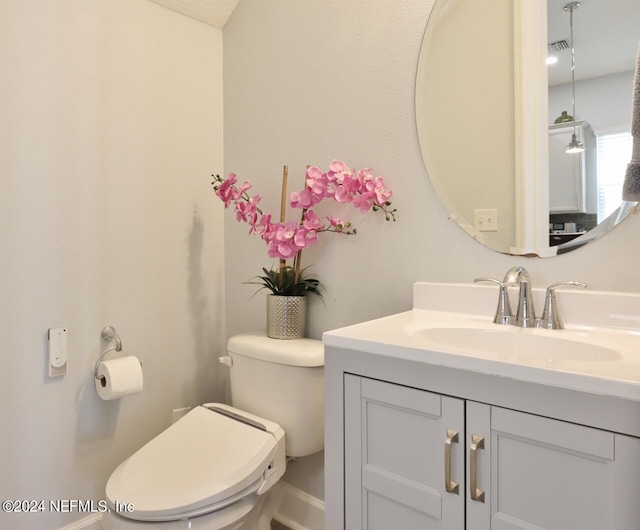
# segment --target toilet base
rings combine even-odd
[[[113,512],[106,514],[102,520],[102,529],[107,530],[148,530],[152,529],[168,530],[269,530],[271,526],[271,521],[279,506],[283,496],[283,492],[280,483],[276,483],[268,492],[262,495],[253,494],[235,503],[220,510],[206,514],[182,520],[170,521],[140,521],[126,518]]]

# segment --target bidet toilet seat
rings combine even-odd
[[[246,519],[257,503],[258,495],[250,495],[226,507],[203,515],[168,521],[142,521],[122,517],[113,513],[106,514],[102,520],[102,530],[147,530],[151,528],[165,530],[183,530],[187,528],[191,530],[218,530],[232,528],[236,528],[239,522]]]
[[[223,404],[207,404],[195,408],[121,464],[110,477],[106,487],[106,496],[111,509],[124,517],[144,521],[167,521],[191,517],[218,510],[242,499],[253,493],[265,493],[284,472],[284,430],[275,423]],[[132,505],[133,511],[123,510],[124,505]],[[240,420],[248,419],[249,423]]]

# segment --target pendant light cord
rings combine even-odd
[[[571,50],[571,66],[572,88],[572,102],[573,124],[573,128],[574,136],[576,133],[576,114],[575,91],[575,64],[574,47],[573,24],[573,14],[575,6],[574,4],[569,7],[570,15],[570,28]]]
[[[567,3],[563,8],[565,11],[569,11],[570,15],[571,64],[572,103],[573,121],[573,132],[571,140],[567,146],[565,151],[568,153],[576,153],[583,152],[585,149],[584,144],[577,138],[576,115],[575,90],[575,58],[574,45],[573,22],[573,16],[574,10],[581,6],[579,1]]]

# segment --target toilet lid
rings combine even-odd
[[[106,495],[112,509],[120,507],[119,514],[132,519],[145,520],[171,520],[212,511],[227,505],[257,490],[261,486],[263,474],[274,456],[278,441],[273,433],[241,422],[204,407],[198,406],[127,459],[113,472],[106,486]],[[133,507],[133,511],[122,510],[127,503]],[[224,408],[241,412],[236,409],[219,405]]]

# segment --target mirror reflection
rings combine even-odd
[[[421,149],[430,179],[451,217],[470,235],[491,249],[504,253],[549,256],[575,249],[600,237],[619,223],[636,204],[621,202],[622,181],[631,155],[630,121],[634,71],[640,36],[640,3],[635,0],[583,1],[579,2],[506,0],[479,3],[472,0],[437,0],[426,30],[418,68],[416,88],[416,117]],[[564,152],[574,133],[587,150],[572,155]],[[574,40],[574,84],[571,66],[571,32]],[[555,64],[546,65],[546,58],[555,56]]]

